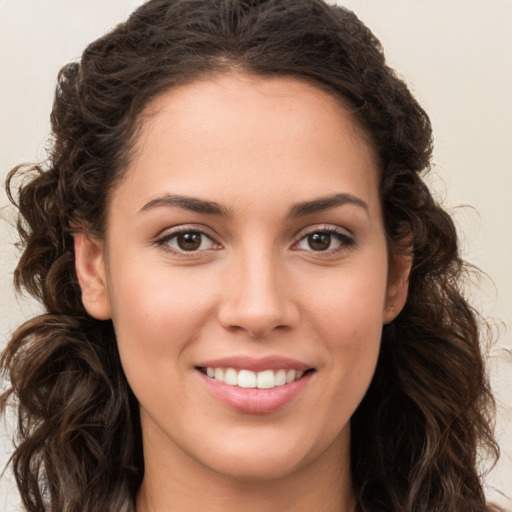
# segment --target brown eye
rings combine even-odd
[[[179,248],[185,251],[193,251],[197,250],[201,247],[203,234],[197,232],[184,232],[186,233],[181,233],[176,236],[176,242]]]
[[[355,240],[351,236],[340,230],[331,228],[315,231],[311,231],[302,237],[295,246],[295,250],[319,252],[334,253],[344,249],[349,249],[355,245]]]
[[[324,251],[330,248],[331,242],[331,233],[313,233],[307,236],[307,241],[310,248],[315,251]]]
[[[196,252],[218,248],[218,245],[207,235],[201,231],[189,230],[186,230],[168,235],[159,240],[159,245],[166,246],[173,252],[177,253],[192,252]]]

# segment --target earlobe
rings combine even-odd
[[[391,259],[389,276],[388,281],[387,298],[383,316],[383,324],[389,323],[395,319],[403,308],[407,300],[408,293],[409,279],[412,263],[412,256],[409,254],[394,254]]]
[[[106,320],[111,318],[111,311],[106,279],[104,255],[104,246],[103,241],[88,236],[84,233],[74,233],[75,268],[82,295],[82,302],[87,312],[93,317],[99,320]]]

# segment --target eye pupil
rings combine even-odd
[[[180,249],[187,251],[193,251],[199,249],[202,241],[202,237],[201,233],[195,232],[184,232],[186,233],[181,233],[177,235],[177,243]]]
[[[311,249],[315,251],[322,251],[328,249],[331,243],[331,235],[328,233],[313,233],[308,236],[308,243]]]

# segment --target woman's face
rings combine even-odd
[[[244,479],[276,477],[342,460],[348,464],[349,421],[369,386],[377,361],[383,324],[393,319],[406,297],[406,268],[395,261],[390,265],[378,192],[379,176],[372,150],[346,109],[329,94],[294,78],[261,79],[243,75],[228,75],[174,88],[153,101],[147,109],[132,163],[111,198],[104,246],[81,235],[77,239],[77,267],[85,304],[92,316],[113,319],[122,362],[128,381],[140,403],[146,464],[176,465]]]

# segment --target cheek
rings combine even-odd
[[[193,342],[204,323],[210,318],[213,301],[211,295],[212,286],[205,285],[197,286],[197,277],[191,279],[191,272],[172,272],[171,268],[163,272],[160,266],[149,264],[143,265],[131,265],[127,268],[120,265],[111,275],[110,293],[113,319],[120,355],[127,375],[148,371],[154,379],[157,375],[167,374],[169,370],[158,372],[159,368],[165,369],[182,357],[188,346]]]
[[[330,331],[324,335],[327,351],[329,356],[328,365],[325,369],[327,386],[326,395],[330,398],[326,405],[328,417],[326,424],[330,424],[334,435],[336,430],[349,423],[352,416],[363,399],[369,387],[375,372],[380,350],[382,331],[382,323],[375,320],[375,314],[379,314],[379,307],[372,316],[369,308],[363,308],[371,305],[359,303],[359,307],[355,306],[350,300],[344,309],[332,315]]]
[[[326,369],[330,374],[331,391],[337,400],[350,401],[355,408],[363,396],[373,376],[379,354],[383,323],[383,313],[386,297],[386,262],[381,266],[364,265],[359,268],[345,268],[336,279],[332,278],[321,287],[315,287],[315,293],[309,293],[307,309],[311,312],[311,329],[319,344],[323,345],[328,365]]]
[[[383,314],[386,301],[387,276],[385,259],[381,265],[363,263],[359,265],[349,266],[340,269],[335,273],[326,274],[322,279],[315,279],[316,283],[314,287],[305,285],[302,296],[307,298],[307,305],[305,309],[311,311],[317,325],[322,331],[327,339],[335,339],[337,335],[343,333],[344,344],[356,344],[356,340],[362,343],[366,339],[380,338],[383,322]]]
[[[209,320],[212,300],[208,292],[212,287],[196,287],[185,273],[172,273],[170,269],[166,272],[156,272],[155,268],[147,265],[139,270],[132,268],[131,272],[120,268],[116,276],[130,276],[130,279],[114,280],[112,313],[118,348],[123,369],[130,387],[144,410],[155,412],[163,424],[171,424],[176,414],[193,404],[195,399],[182,384],[186,380],[187,372],[190,368],[190,358],[191,350],[204,324]]]

